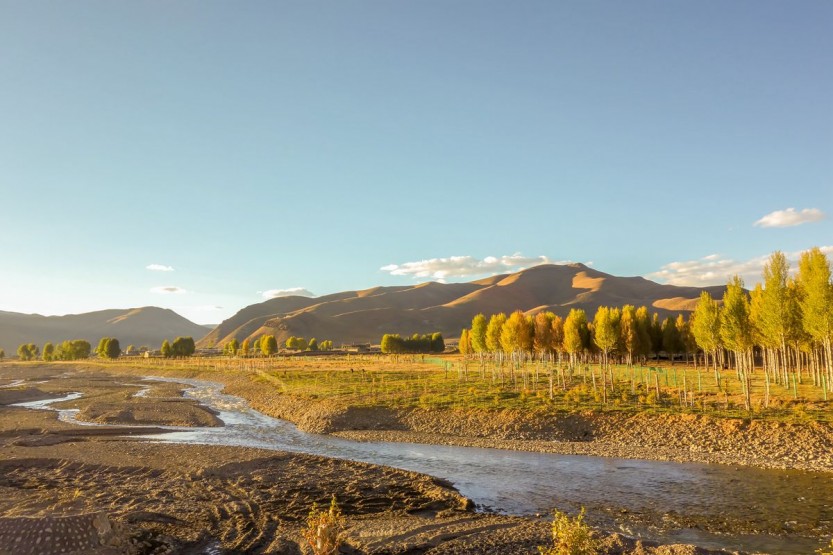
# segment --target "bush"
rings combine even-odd
[[[573,519],[565,513],[555,510],[552,528],[553,546],[548,548],[539,547],[540,555],[598,555],[598,541],[592,529],[583,522],[585,511],[582,507],[580,514]]]
[[[344,519],[337,505],[335,496],[333,496],[328,510],[319,510],[315,503],[312,508],[307,519],[307,528],[301,533],[312,549],[314,555],[336,555],[343,541]]]

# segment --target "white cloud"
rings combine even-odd
[[[672,262],[663,266],[659,271],[648,274],[647,278],[672,285],[689,286],[725,285],[731,277],[737,274],[742,277],[746,286],[750,288],[762,280],[762,273],[764,266],[769,260],[770,254],[764,255],[741,261],[735,260],[715,254],[711,254],[700,259],[687,261]],[[793,272],[797,269],[798,261],[801,251],[786,253],[785,254]],[[833,254],[833,246],[819,247],[827,255]]]
[[[174,271],[174,268],[170,266],[158,264],[151,264],[147,266],[146,265],[146,269],[151,271],[170,272]]]
[[[261,292],[264,299],[271,299],[281,297],[292,296],[315,297],[315,294],[304,288],[296,287],[297,288],[281,289],[273,289]]]
[[[187,293],[187,290],[176,286],[158,286],[150,289],[150,293],[163,294],[182,294]]]
[[[758,227],[790,227],[822,220],[827,216],[822,211],[816,208],[809,208],[798,211],[794,208],[788,208],[785,210],[778,210],[770,213],[755,222],[754,225]]]
[[[488,256],[481,260],[470,256],[454,256],[446,258],[437,258],[413,262],[407,262],[400,264],[390,264],[382,267],[381,270],[395,276],[411,276],[415,278],[432,278],[438,280],[444,280],[450,278],[459,278],[507,272],[519,271],[526,268],[543,264],[560,264],[569,263],[569,261],[554,261],[545,256],[529,257],[517,253],[512,255],[498,257]]]

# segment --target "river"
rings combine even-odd
[[[555,508],[574,510],[584,505],[590,523],[629,535],[667,542],[692,543],[705,547],[798,555],[807,555],[822,545],[820,535],[828,533],[833,521],[833,481],[828,474],[793,471],[782,471],[720,465],[651,461],[420,444],[380,442],[358,442],[330,436],[304,433],[288,422],[269,417],[250,408],[244,399],[222,393],[223,384],[198,380],[150,378],[190,385],[185,395],[217,411],[225,426],[212,428],[170,428],[166,433],[144,437],[150,441],[241,446],[307,453],[384,465],[429,474],[452,482],[461,494],[473,500],[479,509],[517,515],[547,515]],[[60,411],[60,419],[75,422],[75,411]],[[48,402],[30,403],[31,408],[47,408]]]

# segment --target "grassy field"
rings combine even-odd
[[[156,369],[167,369],[190,373],[249,373],[265,387],[277,388],[284,394],[310,399],[331,399],[347,405],[463,409],[514,409],[528,411],[586,410],[609,411],[643,411],[673,413],[711,414],[719,416],[772,419],[782,421],[816,421],[833,422],[833,402],[824,400],[822,389],[813,385],[805,374],[801,383],[791,381],[785,384],[770,383],[769,406],[764,408],[767,384],[760,369],[751,376],[752,411],[744,409],[741,383],[733,370],[721,370],[719,389],[714,372],[682,364],[655,366],[611,366],[606,384],[603,388],[602,372],[597,364],[576,369],[571,375],[567,368],[534,362],[513,370],[508,362],[500,369],[490,362],[483,365],[459,356],[414,356],[354,355],[349,356],[285,357],[266,359],[195,358],[186,360],[156,359],[125,359],[99,363],[106,366],[129,366],[147,369],[150,375]],[[552,397],[549,389],[552,372]]]

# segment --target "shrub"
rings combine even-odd
[[[314,555],[336,555],[343,541],[344,519],[337,505],[335,496],[333,496],[328,510],[320,510],[314,503],[307,519],[307,528],[301,533],[312,549]]]
[[[598,555],[598,541],[592,529],[583,522],[585,511],[583,507],[577,517],[573,518],[558,510],[554,511],[554,517],[552,528],[553,546],[547,548],[539,547],[540,555]]]

